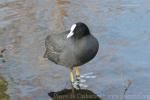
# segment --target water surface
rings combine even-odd
[[[103,100],[123,100],[124,98],[123,93],[128,84],[128,80],[133,81],[126,94],[126,100],[150,100],[150,73],[150,60],[150,44],[149,46],[150,38],[150,23],[149,25],[150,19],[150,1],[148,0],[84,0],[81,4],[81,0],[0,0],[0,50],[7,49],[2,55],[4,56],[0,59],[0,73],[8,82],[8,88],[7,93],[10,97],[10,100],[50,100],[47,94],[51,91],[58,91],[70,86],[69,83],[69,70],[62,66],[57,65],[43,58],[43,55],[45,51],[44,42],[45,37],[49,34],[61,32],[69,29],[72,24],[81,21],[86,23],[89,27],[93,35],[96,36],[100,44],[100,49],[96,57],[91,61],[80,68],[81,74],[93,72],[97,75],[97,78],[92,80],[88,80],[89,89],[101,96]],[[7,62],[3,62],[4,59]]]

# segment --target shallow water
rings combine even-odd
[[[50,100],[47,94],[51,91],[58,91],[70,86],[68,82],[69,80],[69,70],[61,66],[55,64],[43,58],[43,55],[45,51],[44,44],[44,40],[47,35],[53,33],[61,32],[69,29],[72,24],[79,21],[85,22],[89,27],[93,35],[96,36],[99,41],[100,45],[100,49],[96,57],[91,61],[85,65],[80,68],[82,74],[90,72],[94,72],[97,77],[96,79],[88,80],[89,89],[101,96],[103,100],[123,100],[124,98],[123,93],[128,84],[128,80],[132,81],[131,85],[128,89],[126,93],[126,100],[150,100],[150,79],[150,66],[149,68],[150,63],[149,58],[150,60],[150,44],[149,46],[150,38],[150,28],[149,20],[150,14],[150,10],[149,8],[150,4],[150,0],[84,0],[81,4],[81,0],[0,0],[0,50],[7,49],[2,54],[3,56],[0,60],[0,73],[8,82],[8,88],[7,93],[10,97],[10,100]]]

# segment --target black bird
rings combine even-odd
[[[70,69],[70,79],[73,85],[74,81],[75,83],[74,79],[73,72],[72,73],[74,67],[75,67],[76,73],[76,79],[78,79],[79,75],[78,65],[79,66],[80,66],[86,63],[92,59],[94,58],[97,53],[99,48],[99,44],[96,38],[91,34],[89,29],[86,24],[82,23],[83,22],[79,22],[72,25],[70,30],[64,32],[59,34],[51,34],[46,37],[45,42],[46,51],[44,55],[44,58],[48,58],[51,61],[57,64],[65,66]]]

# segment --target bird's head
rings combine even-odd
[[[69,34],[68,33],[67,38],[72,38],[70,37],[79,39],[85,36],[90,34],[90,32],[86,24],[82,23],[83,22],[79,22],[74,24],[71,26],[71,28]]]

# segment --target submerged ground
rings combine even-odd
[[[47,93],[51,91],[59,91],[65,88],[70,88],[69,81],[69,70],[61,66],[55,64],[42,57],[45,51],[44,44],[44,39],[48,34],[61,32],[69,29],[72,24],[79,21],[85,22],[89,27],[93,35],[96,36],[100,44],[100,49],[96,57],[90,62],[80,68],[82,74],[90,72],[94,72],[98,78],[92,80],[88,80],[87,84],[89,85],[88,89],[101,96],[102,100],[125,100],[150,100],[150,66],[150,51],[150,13],[150,0],[78,0],[0,0],[0,74],[8,83],[8,88],[6,93],[8,94],[11,100],[48,100],[50,99]]]

